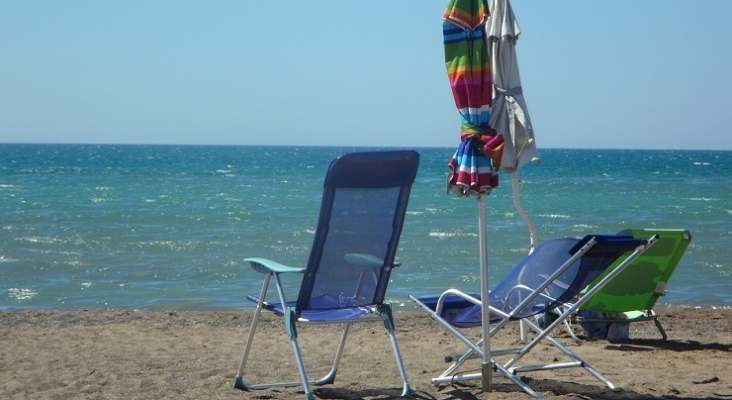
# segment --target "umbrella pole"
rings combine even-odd
[[[481,290],[482,312],[483,350],[483,357],[481,370],[483,391],[491,391],[493,373],[492,369],[490,349],[490,320],[489,297],[489,287],[487,255],[487,238],[486,219],[485,200],[483,194],[478,194],[477,198],[479,209],[479,234],[480,248],[479,252],[480,256]]]
[[[513,199],[514,205],[517,211],[525,223],[529,231],[530,239],[530,244],[529,255],[533,252],[536,246],[537,240],[537,236],[536,229],[532,222],[529,218],[522,206],[520,200],[519,196],[520,186],[520,181],[518,177],[517,172],[511,172],[513,195]]]
[[[511,173],[513,196],[513,200],[515,208],[527,226],[530,237],[530,242],[529,255],[533,252],[536,247],[537,238],[536,229],[521,205],[519,195],[520,181],[516,171]],[[522,342],[526,343],[528,335],[527,332],[528,329],[523,318],[520,322],[520,337]]]

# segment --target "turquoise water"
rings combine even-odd
[[[331,159],[338,154],[365,148],[203,146],[28,145],[0,143],[0,308],[92,309],[105,308],[203,310],[248,307],[243,295],[258,293],[261,277],[240,261],[246,256],[262,256],[298,266],[306,259],[317,218],[323,176]],[[629,227],[684,228],[692,232],[693,240],[672,279],[658,308],[679,306],[732,307],[732,151],[569,150],[543,149],[541,166],[530,165],[521,170],[523,204],[538,230],[539,241],[557,237],[616,232]],[[444,193],[446,164],[454,148],[423,148],[419,174],[413,190],[398,257],[404,265],[395,271],[388,296],[408,308],[407,294],[435,294],[449,286],[476,291],[479,285],[477,224],[478,206],[475,198],[455,198]],[[528,231],[513,207],[509,177],[501,175],[501,186],[487,198],[490,279],[496,283],[528,250]]]

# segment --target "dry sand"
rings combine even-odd
[[[97,311],[23,310],[0,312],[0,399],[303,399],[302,388],[281,388],[246,392],[232,387],[252,312],[163,312],[112,310]],[[668,341],[663,342],[651,322],[631,324],[631,340],[623,343],[597,341],[574,345],[566,333],[559,331],[556,336],[608,377],[622,391],[612,392],[580,368],[527,373],[525,381],[544,396],[557,399],[732,399],[732,310],[677,309],[660,312],[660,318],[668,334]],[[417,399],[531,399],[506,378],[496,378],[492,392],[482,392],[478,382],[432,386],[429,379],[445,369],[443,356],[463,349],[457,342],[425,314],[412,312],[395,314],[397,334],[411,385]],[[352,330],[336,381],[333,385],[314,388],[318,399],[391,399],[400,397],[400,380],[385,332],[381,324],[362,324]],[[255,359],[249,363],[257,375],[276,380],[298,379],[291,348],[279,319],[268,314],[254,344]],[[333,356],[322,348],[337,341],[340,331],[334,327],[311,327],[300,328],[301,346],[311,371],[324,371]],[[515,344],[519,329],[513,326],[491,341],[494,348]],[[529,354],[550,361],[556,353],[552,347],[542,344]]]

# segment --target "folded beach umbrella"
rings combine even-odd
[[[479,250],[481,283],[483,355],[481,373],[483,390],[491,390],[492,371],[490,353],[490,313],[488,305],[488,276],[486,230],[486,218],[484,196],[490,193],[498,184],[497,168],[500,164],[500,157],[502,146],[501,137],[495,134],[490,128],[492,97],[492,82],[485,24],[489,16],[489,11],[485,0],[450,0],[443,16],[443,33],[446,69],[456,105],[461,116],[461,142],[456,152],[449,162],[450,171],[447,180],[447,190],[459,196],[477,196],[479,208]]]
[[[485,0],[450,0],[443,17],[443,31],[446,68],[456,106],[461,116],[461,143],[449,163],[450,171],[447,184],[449,191],[461,196],[487,194],[498,185],[497,160],[489,157],[494,154],[499,155],[500,143],[496,143],[497,136],[490,128],[492,97],[492,83],[488,45],[485,28],[485,24],[489,16],[488,8]]]
[[[492,108],[490,126],[504,137],[505,145],[499,169],[512,174],[528,162],[532,161],[538,164],[539,158],[534,137],[534,132],[523,94],[517,59],[515,46],[521,32],[510,4],[509,0],[492,0],[490,10],[490,17],[486,25],[489,43],[492,75],[495,93]]]

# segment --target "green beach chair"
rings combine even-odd
[[[612,281],[595,294],[582,306],[575,320],[587,329],[606,327],[605,335],[601,334],[600,337],[607,335],[610,324],[624,324],[643,321],[653,321],[664,339],[668,339],[666,333],[653,310],[659,298],[666,294],[666,287],[681,258],[691,241],[691,233],[681,229],[666,230],[658,229],[646,229],[634,230],[630,229],[619,233],[629,234],[636,238],[648,238],[658,233],[660,239],[653,247],[639,257]],[[570,327],[570,334],[579,341]],[[612,271],[615,266],[611,266],[607,271]],[[582,317],[582,315],[592,315],[592,317]],[[589,290],[594,286],[594,282],[588,288]],[[608,318],[612,316],[621,318]],[[614,339],[611,335],[609,339]]]

